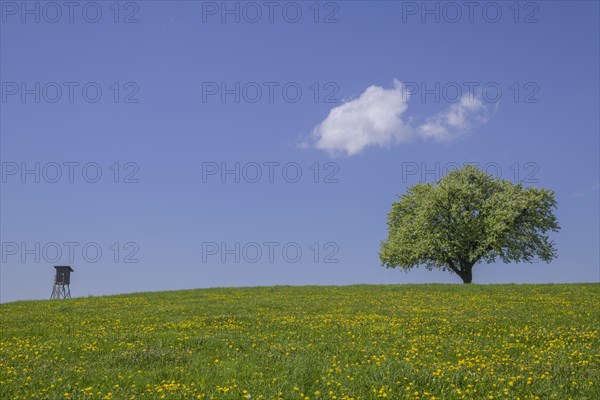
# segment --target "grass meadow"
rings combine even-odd
[[[340,287],[274,287],[209,289],[136,294],[63,300],[17,302],[0,305],[0,399],[355,399],[600,399],[600,284],[520,285],[363,285]]]

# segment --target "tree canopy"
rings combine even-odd
[[[466,283],[472,283],[472,268],[481,261],[492,262],[499,260],[506,262],[532,262],[535,258],[549,263],[557,254],[554,243],[547,234],[552,231],[557,232],[560,228],[553,212],[556,208],[553,191],[541,188],[530,187],[493,177],[472,165],[466,165],[460,169],[453,170],[435,183],[420,183],[408,188],[406,193],[399,196],[400,200],[392,204],[392,208],[388,215],[388,237],[381,243],[380,258],[382,265],[391,268],[398,267],[406,271],[421,265],[430,270],[439,269],[454,272]]]

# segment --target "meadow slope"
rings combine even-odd
[[[341,287],[276,287],[211,289],[137,294],[55,301],[16,302],[0,305],[0,398],[5,399],[280,399],[472,399],[600,399],[600,351],[599,342],[600,310],[600,284],[566,284],[562,285],[364,285]]]

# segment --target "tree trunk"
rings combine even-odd
[[[469,265],[469,264],[465,265],[461,265],[459,275],[463,281],[464,284],[470,284],[472,281],[472,272],[473,264]]]
[[[476,262],[472,262],[462,261],[454,262],[448,259],[447,264],[450,270],[457,274],[463,281],[464,284],[470,284],[472,281],[472,269]]]
[[[463,283],[466,284],[470,284],[472,281],[472,269],[467,269],[469,270],[464,271],[461,277],[463,279]]]

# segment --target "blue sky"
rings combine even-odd
[[[76,2],[71,9],[60,3],[1,1],[1,228],[2,253],[0,301],[49,298],[55,265],[70,264],[75,269],[71,289],[74,296],[221,286],[388,283],[461,282],[457,276],[418,269],[405,273],[380,267],[377,250],[386,233],[386,217],[392,203],[410,184],[438,179],[451,166],[471,161],[504,178],[553,189],[558,203],[556,214],[563,230],[553,236],[560,256],[551,263],[477,265],[473,280],[478,283],[599,282],[599,4],[591,1],[474,2],[472,10],[462,3],[389,1],[236,3],[181,1],[101,2]]]

